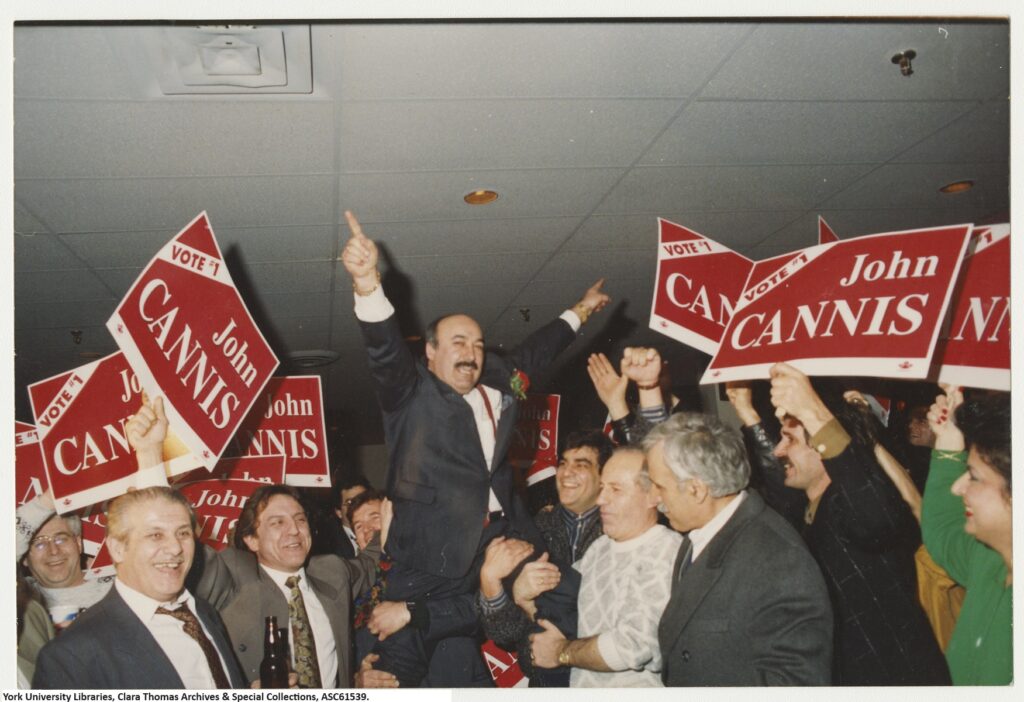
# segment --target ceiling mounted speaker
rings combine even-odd
[[[160,86],[165,95],[241,93],[246,94],[312,93],[312,75],[309,25],[210,25],[188,27],[180,26],[164,27],[160,33]]]

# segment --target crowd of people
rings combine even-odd
[[[1009,394],[935,385],[933,402],[905,407],[906,432],[884,426],[857,380],[811,379],[787,362],[772,366],[770,381],[728,384],[724,391],[742,426],[739,431],[711,415],[687,411],[663,391],[664,363],[655,348],[628,348],[617,362],[595,353],[587,366],[596,394],[608,409],[610,425],[568,433],[561,447],[551,504],[530,511],[506,459],[517,418],[522,379],[545,368],[610,300],[599,280],[570,308],[501,357],[486,351],[481,327],[467,315],[447,315],[428,326],[423,363],[407,346],[381,284],[377,247],[348,212],[351,233],[341,259],[352,279],[356,312],[378,393],[389,456],[386,484],[378,491],[357,475],[338,481],[330,529],[313,530],[304,494],[289,485],[262,485],[244,505],[229,546],[219,551],[196,544],[196,517],[187,500],[171,487],[142,487],[109,502],[106,537],[117,576],[90,580],[83,575],[81,526],[76,517],[56,515],[51,496],[42,494],[17,510],[18,558],[26,573],[18,585],[20,684],[40,688],[227,688],[259,685],[266,616],[286,625],[291,687],[466,687],[492,684],[479,646],[486,637],[515,654],[531,686],[614,687],[806,685],[1004,685],[1012,683],[1012,486]],[[168,425],[161,398],[147,399],[125,427],[141,471],[159,464]]]

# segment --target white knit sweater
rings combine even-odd
[[[682,538],[679,534],[661,525],[656,525],[638,537],[624,542],[614,542],[606,534],[593,543],[575,567],[582,575],[578,606],[578,637],[583,638],[598,635],[598,647],[605,662],[618,672],[597,672],[574,667],[571,672],[571,687],[658,687],[662,685],[660,677],[661,661],[657,632],[661,616],[670,596],[672,571]]]

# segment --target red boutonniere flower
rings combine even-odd
[[[528,377],[522,370],[514,370],[510,379],[510,384],[513,394],[518,400],[526,400],[526,393],[530,385],[530,381]]]

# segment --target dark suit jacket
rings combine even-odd
[[[114,587],[104,598],[81,614],[67,630],[40,650],[32,688],[49,689],[183,689],[184,685],[169,659],[150,632],[119,595]],[[246,688],[247,683],[235,659],[221,621],[212,607],[197,596],[195,600],[197,614],[225,662],[225,670],[234,688]]]
[[[266,616],[276,616],[279,626],[286,626],[289,619],[287,600],[280,589],[258,564],[252,553],[229,547],[218,553],[207,547],[197,554],[188,581],[196,583],[192,591],[207,599],[220,613],[245,676],[250,682],[259,678],[259,665],[263,657],[264,620]],[[356,559],[350,561],[331,555],[314,556],[307,562],[306,571],[310,586],[323,606],[329,620],[337,649],[340,687],[351,686],[353,674],[351,624],[353,598],[372,584],[379,555],[379,542],[376,538]],[[322,681],[326,688],[333,686],[333,681]]]
[[[761,425],[744,428],[749,444],[756,449],[756,469],[762,473],[766,500],[800,528],[802,535],[822,571],[829,589],[835,614],[834,683],[842,685],[949,685],[950,679],[945,660],[918,599],[913,554],[920,542],[920,532],[906,503],[868,449],[852,441],[840,455],[823,461],[831,482],[823,494],[811,525],[802,519],[807,500],[803,492],[783,486],[784,471],[767,449],[772,442]]]
[[[831,682],[832,637],[832,613],[826,588],[819,569],[798,534],[785,520],[767,506],[759,495],[752,492],[678,581],[673,582],[672,595],[663,614],[658,634],[663,660],[662,678],[666,686],[827,685]],[[681,560],[690,541],[684,540],[678,556]]]
[[[512,470],[505,460],[519,409],[509,386],[513,370],[520,369],[529,376],[541,370],[576,337],[569,324],[557,318],[532,334],[506,358],[487,353],[481,383],[502,392],[502,410],[498,425],[492,473],[488,473],[471,407],[458,393],[414,360],[393,316],[380,323],[360,322],[384,417],[385,438],[389,448],[387,492],[396,505],[388,540],[388,553],[399,563],[429,574],[455,580],[469,575],[479,545],[488,508],[489,487],[493,489],[509,519],[512,530],[544,547],[525,507],[514,494]]]

